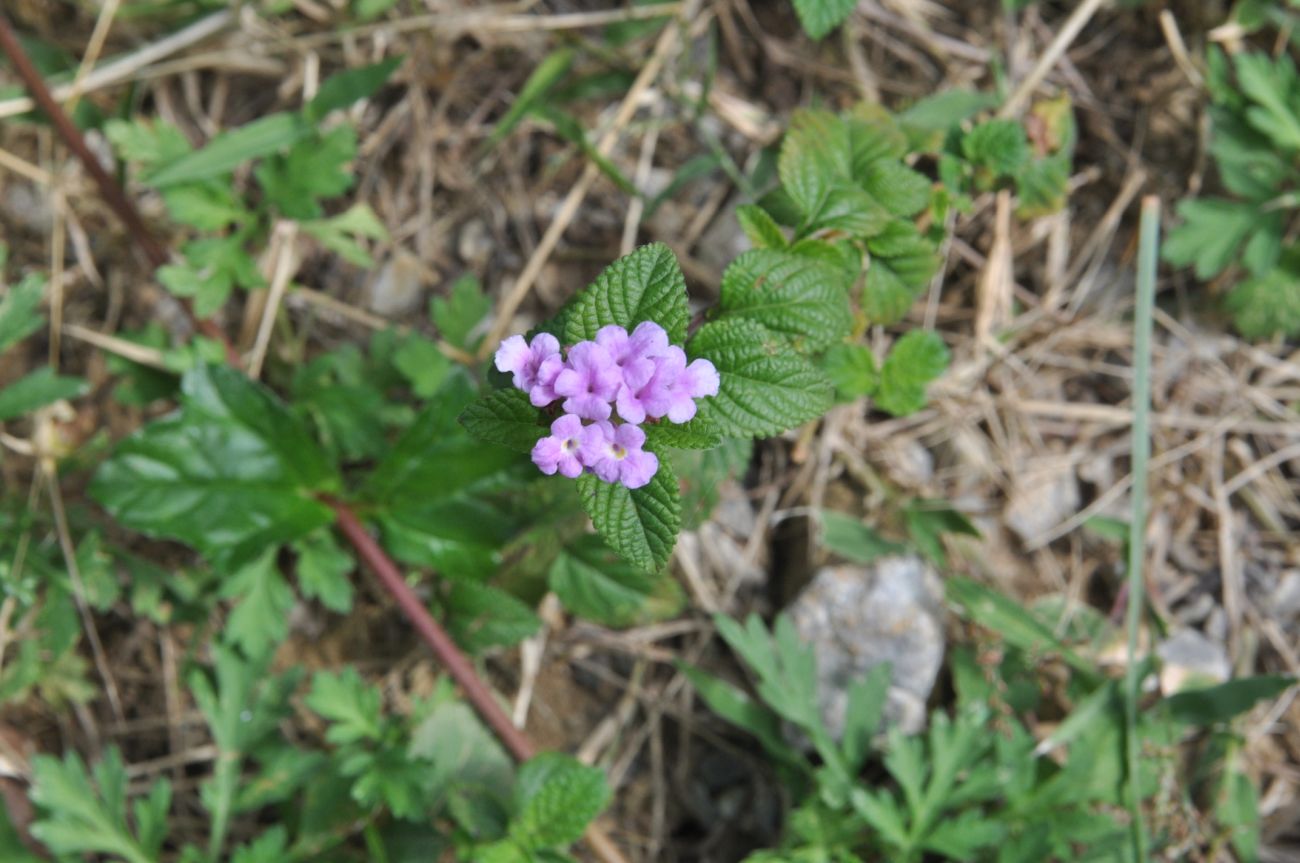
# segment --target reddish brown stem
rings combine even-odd
[[[401,611],[462,690],[465,697],[507,748],[515,759],[521,762],[533,757],[535,751],[530,741],[513,723],[467,658],[432,616],[405,580],[394,562],[370,535],[351,509],[341,501],[329,500],[328,504],[335,510],[338,527],[351,543],[359,556],[375,574],[385,589],[397,603]]]
[[[126,226],[134,241],[155,269],[167,263],[170,257],[162,244],[153,236],[134,205],[89,149],[84,138],[54,97],[22,47],[6,16],[0,13],[0,47],[38,106],[55,128],[57,134],[82,163],[98,187],[100,194]],[[185,308],[195,328],[205,336],[222,343],[231,364],[239,366],[238,353],[215,322],[195,316],[189,303],[185,302]]]

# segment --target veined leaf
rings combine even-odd
[[[1175,720],[1188,724],[1205,726],[1227,721],[1248,711],[1259,701],[1276,697],[1298,682],[1293,677],[1281,675],[1264,675],[1235,679],[1210,687],[1179,692],[1165,698],[1162,703]]]
[[[676,581],[665,571],[649,574],[621,560],[596,536],[587,535],[562,552],[550,569],[547,583],[568,610],[585,618],[613,627],[624,627],[666,619],[681,611],[686,599]]]
[[[900,416],[915,412],[924,406],[927,386],[947,368],[950,354],[942,339],[934,331],[911,330],[895,343],[881,367],[879,387],[874,397],[876,405],[892,415]]]
[[[91,486],[91,494],[122,524],[148,535],[178,539],[193,546],[220,566],[233,567],[254,557],[266,547],[302,536],[332,520],[332,510],[314,498],[316,492],[335,490],[338,480],[335,470],[297,419],[269,392],[231,368],[201,365],[185,374],[182,411],[152,423],[119,444],[113,456],[101,466]]]
[[[661,242],[642,247],[613,263],[573,302],[566,320],[564,340],[570,344],[593,339],[600,327],[615,324],[630,330],[643,321],[654,321],[664,328],[671,343],[680,345],[685,339],[689,313],[685,280],[674,254]]]
[[[512,821],[510,833],[514,839],[527,849],[542,849],[571,843],[581,838],[587,826],[606,806],[610,795],[603,774],[599,769],[583,765],[572,757],[558,753],[546,753],[533,758],[520,769],[516,787],[518,813]]]
[[[771,436],[820,416],[831,404],[832,386],[825,374],[806,359],[793,352],[784,341],[759,324],[748,320],[725,320],[704,325],[688,344],[690,356],[709,358],[720,374],[720,390],[718,395],[700,402],[700,413],[721,429],[725,435]]]
[[[817,261],[774,250],[756,249],[742,254],[731,263],[723,274],[720,299],[721,319],[746,319],[761,324],[770,331],[787,336],[798,350],[810,352],[843,338],[852,326],[847,296],[847,285],[840,271]]]
[[[163,165],[145,178],[149,183],[159,188],[179,183],[210,179],[228,173],[246,161],[272,154],[292,144],[309,133],[312,129],[299,115],[282,112],[266,116],[239,128],[219,134],[200,150],[189,153]]]
[[[737,219],[750,242],[757,248],[781,249],[787,246],[788,242],[780,227],[767,211],[756,205],[744,205],[736,209]]]
[[[513,388],[492,391],[482,396],[466,408],[459,417],[460,422],[470,434],[481,440],[503,445],[521,453],[530,453],[537,441],[548,435],[548,430],[541,422],[539,410],[531,404],[528,394]]]
[[[1194,265],[1197,278],[1207,279],[1219,274],[1233,262],[1241,245],[1250,235],[1264,216],[1255,204],[1219,199],[1195,199],[1182,201],[1176,209],[1184,222],[1172,230],[1162,249],[1162,253],[1166,260],[1178,266]]]
[[[657,452],[662,448],[685,449],[711,449],[721,444],[723,437],[721,430],[704,416],[697,414],[694,418],[686,423],[680,424],[664,421],[643,425],[647,441],[646,446]]]
[[[653,573],[663,568],[671,553],[681,526],[681,504],[679,487],[667,459],[661,457],[657,473],[646,486],[630,490],[621,484],[603,482],[592,474],[583,474],[578,479],[578,487],[584,508],[603,539],[627,561],[644,572]]]

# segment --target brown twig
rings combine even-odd
[[[466,698],[484,721],[495,733],[516,760],[524,761],[536,754],[533,745],[514,724],[466,657],[432,616],[404,579],[396,564],[370,535],[352,510],[343,501],[326,500],[335,512],[338,527],[353,546],[358,555],[375,574],[385,589],[396,601],[401,611],[463,691]]]
[[[358,556],[374,573],[384,588],[398,604],[400,610],[463,692],[466,699],[517,761],[527,761],[537,752],[533,744],[513,722],[465,655],[436,621],[405,580],[396,564],[368,532],[348,505],[338,500],[325,499],[335,512],[337,526],[352,545]],[[605,863],[627,863],[626,858],[599,824],[592,823],[583,838],[596,856]]]
[[[101,195],[127,228],[134,241],[155,268],[168,263],[170,256],[164,247],[151,233],[138,211],[119,185],[107,172],[89,149],[82,135],[55,99],[19,42],[6,16],[0,13],[0,50],[5,54],[37,105],[54,127],[58,135],[81,162],[96,184]],[[215,322],[195,316],[189,303],[185,301],[184,306],[195,328],[205,336],[223,344],[231,365],[238,365],[238,356],[230,342]]]

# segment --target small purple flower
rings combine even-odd
[[[537,368],[534,385],[529,391],[530,401],[536,407],[546,407],[559,398],[554,388],[555,381],[566,366],[565,361],[558,353],[546,357]]]
[[[622,383],[621,371],[607,350],[594,342],[584,341],[569,349],[567,365],[554,380],[553,388],[557,396],[566,398],[563,407],[566,412],[591,420],[607,420],[611,413],[610,402],[614,400]]]
[[[600,437],[592,449],[592,469],[601,480],[612,483],[619,482],[631,490],[646,485],[656,473],[659,465],[657,455],[642,449],[645,442],[645,432],[638,426],[627,423],[615,426],[605,420],[590,427],[599,430]]]
[[[680,347],[670,346],[665,356],[657,360],[654,373],[643,387],[636,389],[626,386],[620,389],[616,400],[620,418],[633,423],[643,422],[647,417],[655,419],[666,417],[673,423],[684,423],[693,418],[697,410],[695,398],[717,395],[719,383],[718,373],[710,361],[698,358],[687,366],[685,353]]]
[[[569,478],[576,478],[597,457],[603,457],[605,446],[605,437],[603,430],[594,425],[584,427],[580,417],[566,413],[551,424],[551,436],[540,439],[533,448],[531,455],[532,460],[543,473],[551,476],[557,472]]]
[[[539,333],[529,345],[522,335],[515,335],[503,341],[495,355],[495,366],[499,371],[513,373],[512,381],[515,387],[530,393],[538,383],[539,372],[548,359],[553,358],[560,360],[560,345],[556,337],[548,333]]]
[[[655,367],[654,360],[665,355],[669,349],[667,332],[661,327],[649,320],[639,324],[630,336],[622,326],[610,325],[599,329],[594,340],[607,350],[619,368],[623,378],[623,384],[635,390],[645,385],[653,374]]]

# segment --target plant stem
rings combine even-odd
[[[80,132],[50,92],[42,77],[25,52],[5,15],[0,14],[0,49],[6,56],[36,103],[54,127],[59,137],[81,162],[96,184],[102,197],[127,228],[133,239],[155,269],[169,262],[170,255],[147,227],[135,206],[90,150]],[[182,303],[196,330],[223,345],[229,362],[238,367],[238,353],[214,321],[196,317],[187,299]]]
[[[1138,737],[1138,705],[1141,684],[1138,657],[1139,633],[1144,603],[1144,567],[1148,476],[1151,443],[1149,431],[1151,348],[1160,218],[1160,202],[1156,196],[1146,196],[1142,202],[1140,226],[1133,350],[1134,384],[1132,394],[1133,421],[1131,442],[1132,504],[1128,539],[1127,661],[1125,679],[1125,733],[1129,799],[1135,860],[1146,860],[1146,837],[1141,808],[1140,781],[1140,743]]]
[[[403,614],[463,691],[466,698],[483,720],[493,731],[517,761],[526,761],[536,753],[532,744],[514,724],[463,653],[435,620],[405,580],[396,564],[370,535],[352,510],[342,501],[326,500],[327,504],[334,508],[339,529],[353,546],[358,555],[375,574],[386,591],[393,597]]]

